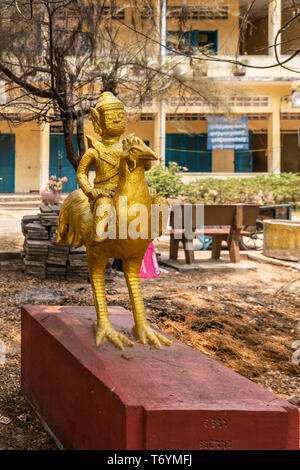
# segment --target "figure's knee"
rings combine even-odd
[[[94,213],[96,217],[101,217],[106,216],[111,212],[112,206],[112,199],[108,197],[101,197],[95,202],[94,209]]]

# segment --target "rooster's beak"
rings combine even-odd
[[[152,150],[148,147],[147,146],[147,151],[140,156],[139,158],[142,160],[154,160],[152,161],[158,160],[158,158]]]

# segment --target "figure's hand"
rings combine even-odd
[[[88,196],[93,202],[97,197],[102,196],[113,197],[114,193],[115,192],[103,189],[98,188],[94,188],[89,192]]]
[[[97,189],[91,189],[88,194],[88,197],[92,200],[96,199],[101,193],[101,190]]]
[[[129,151],[133,146],[139,144],[145,146],[145,145],[142,139],[138,137],[133,133],[132,133],[130,134],[129,134],[122,139],[123,150],[125,151]]]

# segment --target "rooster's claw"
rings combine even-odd
[[[162,345],[163,344],[169,346],[173,344],[170,340],[165,337],[150,327],[150,326],[146,324],[142,326],[136,326],[132,329],[138,341],[145,345],[149,343],[153,345],[157,348],[161,349]]]

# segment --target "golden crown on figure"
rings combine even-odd
[[[99,112],[100,111],[111,109],[120,108],[124,108],[124,106],[122,102],[115,96],[110,92],[105,92],[103,93],[102,93],[97,103],[95,109]]]

